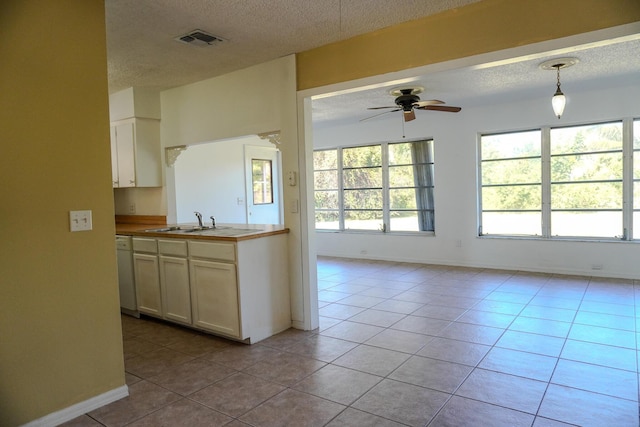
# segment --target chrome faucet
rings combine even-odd
[[[210,216],[210,218],[212,222],[212,228],[214,228],[215,230],[216,226],[216,221],[214,216]]]
[[[203,227],[202,213],[201,215],[201,213],[196,211],[197,212],[194,212],[198,220],[199,226],[199,227]]]

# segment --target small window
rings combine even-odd
[[[253,204],[256,205],[273,204],[272,168],[272,160],[252,159],[252,177],[253,199]]]

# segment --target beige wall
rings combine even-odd
[[[0,4],[0,122],[2,149],[0,160],[0,234],[2,238],[0,251],[0,426],[15,426],[40,418],[124,385],[124,373],[114,241],[113,199],[110,180],[109,128],[104,5],[102,1],[58,0],[3,0]],[[69,210],[93,210],[93,231],[70,233],[69,228]]]
[[[297,54],[297,88],[301,90],[398,71],[569,36],[640,21],[640,0],[484,0],[466,6],[394,26]]]

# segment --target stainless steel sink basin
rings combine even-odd
[[[254,233],[260,231],[259,229],[254,229],[236,228],[225,226],[218,226],[214,228],[209,226],[205,226],[203,227],[187,225],[188,226],[169,226],[160,228],[144,230],[145,232],[162,233],[179,233],[215,236],[221,236],[234,237]]]
[[[226,228],[217,227],[214,229],[203,230],[197,233],[200,235],[221,236],[234,237],[253,233],[261,231],[256,229],[248,229],[225,227]]]

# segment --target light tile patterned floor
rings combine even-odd
[[[130,396],[73,420],[67,426],[352,426],[523,426],[544,427],[573,425],[588,426],[638,426],[638,350],[640,282],[634,281],[329,258],[318,259],[320,329],[307,332],[292,329],[254,345],[243,345],[149,319],[122,318],[126,369]]]

